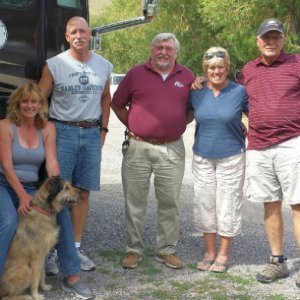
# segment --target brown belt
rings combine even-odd
[[[129,138],[131,138],[137,141],[145,142],[148,143],[156,145],[160,145],[169,143],[175,141],[173,140],[164,140],[162,141],[154,139],[141,138],[137,136],[130,132],[129,134]]]
[[[99,120],[93,121],[94,122],[84,121],[64,121],[51,118],[48,119],[51,121],[56,121],[61,123],[65,125],[75,126],[81,128],[85,128],[100,127],[100,123]]]

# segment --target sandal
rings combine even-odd
[[[204,258],[202,261],[197,262],[197,269],[201,270],[202,271],[208,271],[213,264],[214,262],[214,260],[212,260]]]
[[[214,261],[214,263],[210,266],[209,271],[220,273],[223,273],[227,271],[228,265],[227,267],[227,262]]]

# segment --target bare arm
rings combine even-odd
[[[102,127],[107,128],[108,128],[109,119],[110,115],[111,98],[110,91],[110,82],[108,79],[105,85],[104,90],[102,94],[101,100],[102,116],[101,114]],[[105,141],[106,133],[104,130],[101,133],[101,138],[102,143],[101,147],[103,147]]]
[[[42,75],[39,81],[38,85],[39,87],[47,98],[50,96],[53,90],[53,88],[54,82],[53,77],[47,65],[46,64],[43,70]]]
[[[59,165],[57,160],[56,149],[56,129],[54,125],[50,122],[47,122],[47,123],[46,127],[42,130],[44,145],[45,150],[46,166],[47,173],[49,177],[52,176],[58,176],[59,174]]]
[[[121,107],[117,106],[112,102],[111,106],[116,115],[121,122],[127,127],[128,127],[128,111],[127,107]]]
[[[199,77],[196,77],[195,81],[192,83],[191,88],[193,90],[202,89],[203,87],[203,86],[207,80],[207,78],[203,76]]]
[[[187,124],[191,123],[194,119],[194,111],[190,109],[187,109]]]
[[[12,188],[16,193],[19,199],[19,207],[18,211],[24,215],[30,211],[30,203],[32,196],[27,193],[23,187],[14,170],[12,157],[11,144],[12,146],[13,133],[12,126],[10,121],[6,119],[0,121],[0,163],[2,167],[3,174],[4,174],[8,182]]]

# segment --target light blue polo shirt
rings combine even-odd
[[[194,153],[203,157],[210,158],[221,158],[239,154],[245,152],[245,140],[242,131],[241,122],[242,112],[248,112],[249,108],[248,100],[248,96],[245,89],[242,85],[230,81],[228,85],[215,97],[212,90],[205,85],[202,89],[192,91],[189,99],[188,108],[194,111],[194,115],[196,123],[195,141],[193,147]]]

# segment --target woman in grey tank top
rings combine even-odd
[[[56,155],[56,133],[55,126],[47,120],[48,112],[48,102],[38,87],[35,83],[28,83],[16,89],[11,95],[8,102],[7,118],[0,121],[0,193],[1,197],[0,206],[0,278],[3,272],[5,262],[8,250],[18,224],[18,213],[25,215],[30,211],[30,203],[33,195],[36,191],[36,184],[38,180],[38,172],[40,167],[44,160],[48,176],[59,176],[59,168]],[[67,277],[74,277],[79,278],[80,266],[78,257],[74,247],[73,229],[71,219],[66,207],[58,215],[57,220],[60,230],[59,244],[57,246],[58,255],[63,275]]]

